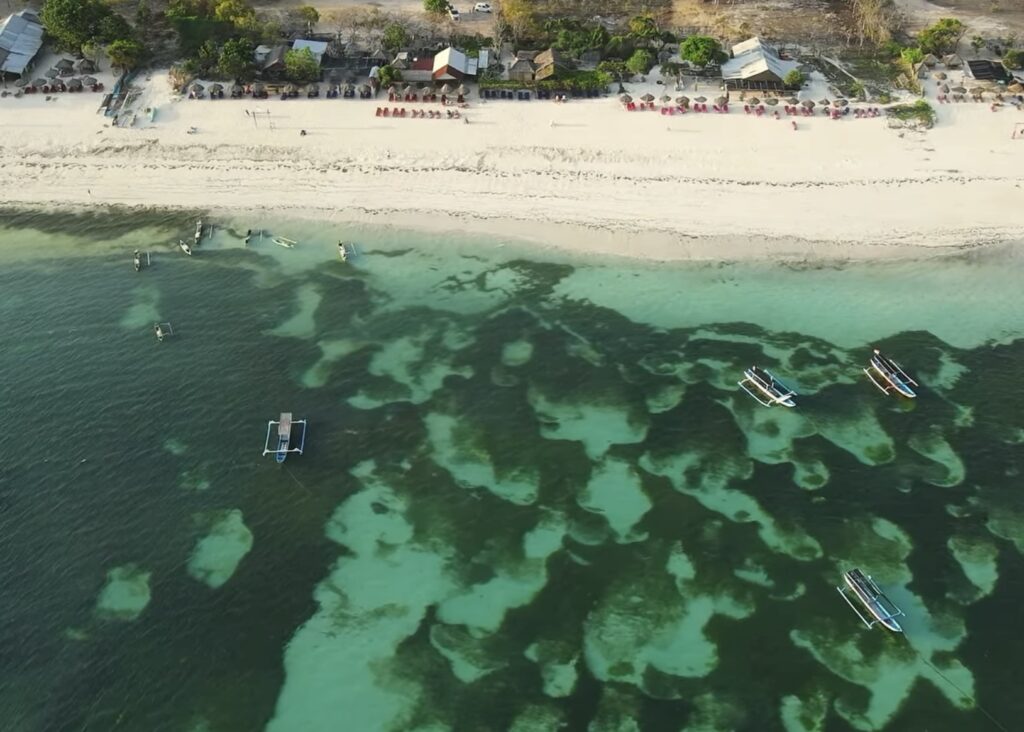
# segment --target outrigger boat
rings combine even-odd
[[[307,420],[292,420],[292,413],[281,413],[278,421],[272,420],[268,421],[266,440],[263,455],[274,454],[277,463],[283,463],[289,453],[295,453],[302,454],[307,430]],[[294,425],[301,425],[301,435],[298,447],[291,447],[291,433]],[[278,426],[276,432],[276,447],[270,446],[275,436],[274,425]]]
[[[880,589],[870,576],[865,574],[858,569],[854,569],[844,573],[845,587],[840,586],[836,588],[867,628],[872,628],[875,624],[880,624],[894,632],[904,632],[896,617],[906,616]],[[869,621],[864,612],[851,600],[850,593],[855,597],[863,608],[873,619]]]
[[[142,267],[141,255],[139,250],[135,250],[133,256],[133,267],[136,272],[140,272]]]
[[[190,246],[183,240],[179,239],[179,246],[184,253],[191,256],[193,252]]]
[[[196,224],[196,227],[194,237],[194,243],[196,246],[200,245],[202,237],[203,229],[203,223],[201,219],[199,219]]]
[[[169,322],[163,323],[155,323],[153,327],[158,341],[163,342],[164,339],[173,335],[173,330]]]
[[[744,371],[745,378],[737,383],[740,387],[762,405],[769,407],[778,404],[791,408],[797,406],[792,398],[797,393],[780,382],[769,372],[756,366],[752,367]]]
[[[297,243],[296,241],[282,236],[277,236],[272,239],[274,243],[285,248],[294,248]]]
[[[875,348],[869,362],[869,367],[862,369],[875,386],[885,393],[894,392],[908,398],[915,398],[916,394],[911,387],[919,385],[912,378],[908,376],[899,364],[883,355]]]
[[[338,242],[338,250],[340,258],[343,262],[348,262],[350,255],[354,253],[354,248],[344,242]]]

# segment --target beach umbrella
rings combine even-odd
[[[949,93],[950,89],[948,85],[946,84],[942,84],[939,88],[939,90],[943,93]]]
[[[96,65],[94,61],[86,58],[82,58],[77,61],[76,65],[80,73],[81,72],[96,72]]]
[[[652,94],[648,93],[646,94],[645,94],[640,97],[641,101],[648,102],[653,102],[655,98]]]
[[[50,68],[45,72],[45,76],[51,79],[55,78],[59,75],[59,71],[54,68]]]
[[[28,79],[25,77],[21,77],[23,78],[19,78],[15,83],[15,86],[19,87],[23,87],[27,85],[28,85]]]
[[[49,83],[47,79],[43,78],[38,78],[40,79],[35,79],[31,84],[36,87],[41,87]]]
[[[813,109],[816,105],[814,101],[810,100],[805,100],[801,102],[802,106],[808,109]]]
[[[464,95],[468,92],[464,84],[460,84],[460,85],[456,91],[457,96],[458,95]]]
[[[690,103],[690,99],[684,95],[678,96],[675,100],[679,105],[686,106]]]
[[[64,58],[56,62],[55,67],[62,75],[71,74],[73,70],[74,66],[73,62],[69,59]]]
[[[942,81],[946,80],[948,78],[946,73],[942,72],[937,72],[933,75],[935,79]]]
[[[218,83],[210,84],[209,91],[212,93],[219,93],[223,91],[223,85]]]
[[[633,98],[628,94],[622,94],[619,98],[620,102],[627,104],[633,101]]]
[[[778,104],[778,99],[774,98],[767,98],[764,100],[765,104],[766,104],[770,106],[774,106]]]
[[[200,93],[204,91],[205,87],[200,83],[196,82],[191,85],[190,90],[195,93]]]
[[[794,106],[798,104],[798,99],[795,97],[791,97],[786,100],[787,104],[791,105],[795,105]]]
[[[344,91],[347,92],[351,92],[355,90],[355,88],[354,84],[350,83],[346,83],[344,86]]]
[[[694,101],[698,103],[703,103],[707,101],[706,97],[702,96],[697,96]]]
[[[252,90],[254,94],[262,94],[265,90],[265,85],[260,82],[254,82]]]
[[[757,96],[753,97],[748,100],[749,104],[755,106],[760,104],[762,102],[761,101]]]
[[[956,86],[951,89],[952,92],[955,93],[959,94],[963,94],[967,92],[966,88],[962,86]]]
[[[299,88],[294,83],[290,83],[285,87],[285,91],[290,94],[297,93]]]
[[[310,91],[314,91],[319,92],[320,88],[319,84],[317,83],[312,83],[308,85],[307,90]]]
[[[727,104],[728,100],[728,98],[724,96],[721,96],[716,98],[714,103],[717,105],[721,106]]]
[[[986,89],[979,87],[975,87],[970,89],[970,94],[979,96],[985,93]]]
[[[845,107],[850,103],[845,99],[834,100],[833,105],[836,107]]]
[[[240,95],[244,93],[244,88],[241,84],[237,83],[232,84],[230,91],[231,95]]]
[[[827,106],[831,103],[829,99],[828,98],[824,98],[818,101],[818,103],[823,106]]]
[[[359,88],[360,93],[365,94],[369,93],[372,91],[370,85],[366,84],[362,84]]]
[[[452,92],[452,88],[449,83],[445,83],[440,89],[440,93],[447,95]]]
[[[395,95],[398,93],[398,89],[395,85],[391,85],[387,90],[388,95]]]
[[[671,102],[671,98],[669,95],[665,94],[660,97],[660,101],[664,104]]]
[[[69,90],[82,90],[83,84],[81,80],[77,78],[72,78],[67,82],[67,86]]]

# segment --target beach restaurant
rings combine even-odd
[[[781,58],[777,50],[764,43],[758,36],[732,46],[730,59],[722,64],[721,70],[727,89],[734,90],[785,90],[784,80],[787,74],[800,66],[797,62]]]
[[[10,15],[0,22],[0,78],[4,78],[8,75],[22,75],[30,66],[32,61],[41,48],[43,41],[43,28],[37,15],[32,10],[24,9]]]

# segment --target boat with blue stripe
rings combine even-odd
[[[916,394],[912,387],[918,386],[917,382],[910,377],[897,362],[883,355],[878,349],[874,349],[873,354],[869,361],[869,368],[862,369],[875,386],[887,394],[892,393],[898,394],[907,398],[915,398]]]
[[[279,420],[269,420],[268,424],[265,445],[262,455],[274,454],[277,463],[284,463],[289,453],[303,453],[307,429],[307,419],[293,420],[292,413],[281,413]],[[298,425],[300,433],[297,437],[298,443],[297,447],[292,447],[292,430]]]

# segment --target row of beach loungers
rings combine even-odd
[[[392,117],[403,118],[408,117],[412,118],[449,119],[458,119],[462,116],[458,110],[445,110],[445,114],[438,110],[433,110],[415,109],[408,111],[404,108],[398,108],[376,107],[375,117]]]
[[[441,104],[447,104],[449,100],[449,96],[445,94],[435,94],[437,93],[423,94],[421,100],[416,93],[410,93],[403,96],[396,94],[388,94],[388,102],[416,102],[420,101],[425,102],[436,102],[440,101]],[[464,95],[460,94],[455,97],[456,103],[460,104],[465,103]]]

